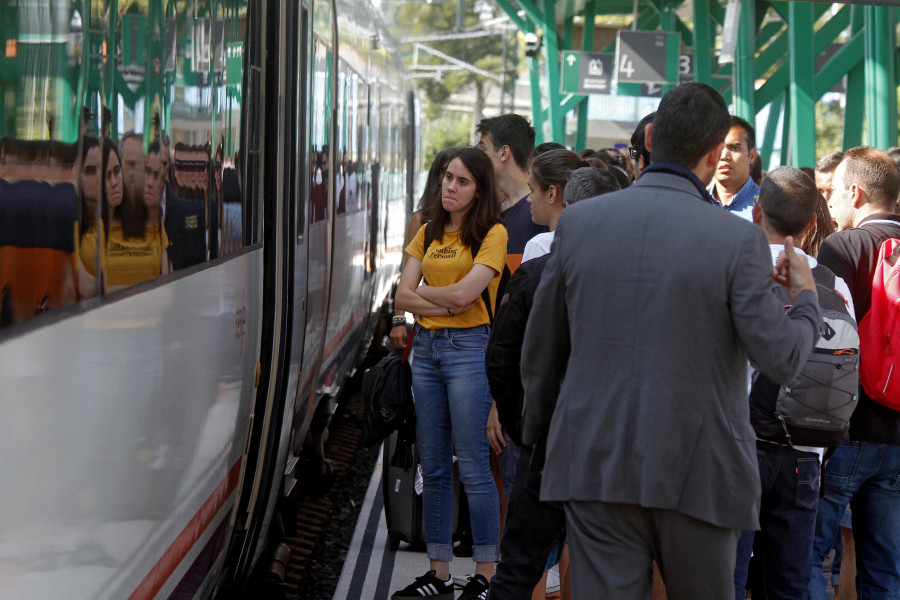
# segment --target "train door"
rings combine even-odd
[[[334,216],[334,116],[336,108],[336,49],[337,39],[333,4],[329,2],[316,2],[311,16],[312,32],[310,41],[308,110],[309,120],[306,167],[307,171],[304,202],[307,211],[305,244],[306,264],[305,328],[301,368],[296,394],[293,434],[291,449],[294,456],[300,455],[304,439],[316,407],[318,374],[321,366],[325,340],[331,281]]]
[[[302,30],[295,27],[304,11],[296,2],[258,4],[251,24],[257,28],[263,44],[254,44],[249,53],[249,71],[261,84],[248,119],[258,131],[261,149],[249,160],[262,162],[263,235],[264,245],[264,296],[263,327],[259,371],[259,385],[239,501],[235,537],[229,562],[235,565],[234,575],[240,580],[247,576],[262,552],[281,484],[287,453],[286,431],[291,427],[287,398],[289,365],[293,335],[294,262],[297,251],[296,208],[299,185],[295,167],[298,157],[296,132],[299,90],[299,58],[296,52]]]

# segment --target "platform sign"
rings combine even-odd
[[[584,94],[610,94],[611,90],[614,61],[614,55],[609,53],[601,53],[570,51],[562,52],[561,87],[561,93]]]
[[[616,78],[619,83],[676,83],[678,79],[680,48],[680,34],[664,32],[628,31],[618,31],[617,36],[616,69]]]

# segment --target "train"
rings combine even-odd
[[[226,587],[242,586],[262,564],[278,535],[281,500],[329,479],[322,447],[339,392],[383,331],[401,264],[406,231],[416,192],[420,142],[418,99],[394,40],[373,6],[351,0],[55,0],[5,4],[0,10],[0,115],[0,432],[0,599],[211,598]]]

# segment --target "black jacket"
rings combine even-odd
[[[820,263],[826,266],[845,281],[850,289],[858,323],[871,307],[872,280],[881,243],[888,238],[900,238],[900,215],[892,213],[876,213],[864,219],[858,227],[835,233],[826,238],[821,247],[817,258]],[[867,396],[860,385],[860,400],[850,422],[850,440],[900,445],[900,413],[884,406]]]
[[[549,254],[521,263],[508,282],[493,324],[485,356],[487,376],[492,396],[497,405],[499,421],[516,445],[521,445],[521,425],[523,402],[523,391],[520,373],[522,343],[535,292]]]

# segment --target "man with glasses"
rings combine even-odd
[[[652,123],[656,113],[652,112],[641,119],[637,125],[630,139],[631,145],[628,150],[635,167],[635,181],[639,178],[644,169],[650,164],[650,153],[647,149],[645,143],[645,129],[647,124]]]

